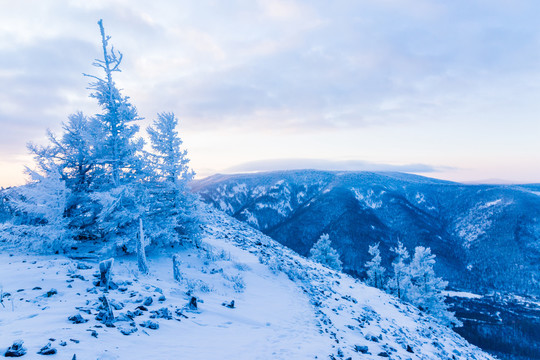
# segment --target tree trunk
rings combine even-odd
[[[149,271],[145,251],[145,244],[143,225],[142,219],[140,217],[139,226],[139,233],[137,237],[137,249],[138,267],[139,271],[143,274],[147,274]]]

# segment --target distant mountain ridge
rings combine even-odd
[[[437,256],[437,271],[455,288],[486,292],[493,291],[540,295],[540,184],[516,185],[468,185],[397,172],[347,172],[299,170],[251,174],[217,175],[193,182],[193,189],[200,194],[203,200],[261,231],[303,255],[307,255],[310,248],[322,233],[328,233],[335,248],[340,252],[345,271],[363,277],[365,261],[369,258],[367,250],[369,244],[380,242],[384,262],[390,264],[389,250],[400,240],[410,249],[420,245],[430,247]]]

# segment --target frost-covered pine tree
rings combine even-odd
[[[48,131],[49,145],[44,147],[29,144],[29,149],[33,153],[37,163],[41,161],[53,161],[57,166],[62,178],[65,182],[66,187],[70,189],[70,196],[67,201],[66,208],[66,216],[69,220],[68,226],[76,238],[92,238],[89,229],[95,220],[96,209],[89,196],[93,180],[96,176],[96,168],[95,145],[101,134],[98,127],[80,112],[68,116],[68,121],[62,124],[64,132],[60,138]]]
[[[399,240],[397,247],[390,249],[395,254],[395,258],[392,263],[393,273],[388,281],[387,286],[388,292],[395,295],[399,298],[405,301],[409,300],[408,296],[411,285],[411,280],[409,268],[407,262],[409,258],[409,254],[407,250]]]
[[[454,314],[448,311],[448,306],[445,302],[446,297],[443,292],[448,284],[448,282],[439,277],[436,277],[434,269],[435,261],[435,255],[431,253],[431,249],[420,246],[415,248],[415,253],[410,263],[411,287],[408,294],[409,301],[423,311],[439,319],[447,325],[460,325],[459,321],[455,318]]]
[[[315,261],[320,263],[330,268],[338,271],[342,271],[342,262],[340,261],[338,252],[331,246],[331,241],[328,234],[322,234],[317,242],[313,246],[310,251],[310,258]]]
[[[81,112],[78,112],[69,116],[67,122],[62,123],[63,133],[61,137],[58,137],[49,130],[48,135],[50,145],[47,147],[38,147],[34,145],[29,145],[31,152],[40,157],[48,157],[54,160],[58,165],[69,188],[73,191],[80,193],[88,192],[89,186],[92,182],[93,171],[95,170],[96,162],[94,147],[100,135],[92,122]]]
[[[152,163],[155,177],[160,181],[176,184],[177,189],[186,190],[187,182],[193,178],[194,174],[189,168],[188,164],[187,151],[181,147],[183,142],[180,137],[176,129],[178,125],[178,120],[173,113],[159,113],[156,120],[147,129],[153,152],[151,155],[153,161]]]
[[[197,244],[199,233],[198,218],[196,208],[196,197],[188,190],[188,183],[195,175],[188,165],[187,151],[181,147],[182,141],[177,130],[178,120],[173,113],[160,113],[157,118],[147,130],[150,140],[152,152],[148,154],[148,171],[151,184],[148,188],[148,197],[149,205],[147,215],[149,225],[152,229],[152,238],[154,243],[158,242],[162,245],[178,243],[183,238],[189,238]]]
[[[49,131],[49,146],[28,145],[37,163],[37,170],[29,170],[32,179],[30,183],[10,191],[7,207],[17,214],[14,226],[9,228],[8,235],[20,230],[28,232],[23,226],[33,226],[35,231],[47,229],[60,241],[93,239],[104,241],[109,249],[120,249],[135,253],[137,233],[142,234],[140,225],[142,220],[148,242],[140,241],[140,251],[149,243],[160,245],[176,242],[182,237],[188,236],[196,243],[199,229],[195,197],[188,192],[187,183],[193,176],[187,165],[186,151],[181,149],[182,142],[176,131],[177,121],[173,114],[160,114],[149,131],[153,153],[143,151],[144,141],[137,137],[139,127],[135,124],[140,118],[128,97],[123,96],[113,80],[113,73],[120,71],[122,55],[111,47],[100,19],[99,24],[104,58],[95,61],[94,65],[104,73],[100,76],[86,75],[93,79],[90,85],[91,97],[97,100],[102,112],[89,118],[80,113],[73,114],[63,126],[62,136],[56,136]],[[34,242],[46,242],[37,235]],[[5,236],[6,226],[0,229]]]
[[[386,270],[381,264],[381,259],[379,247],[379,243],[369,246],[369,254],[373,257],[365,264],[367,275],[367,283],[372,286],[377,288],[382,289],[384,285],[384,273]]]
[[[12,235],[16,241],[18,236],[20,241],[27,240],[33,242],[26,245],[36,250],[56,252],[69,246],[71,237],[67,224],[66,211],[70,191],[67,187],[59,168],[50,158],[36,158],[37,169],[26,168],[31,180],[27,185],[17,188],[11,193],[10,202],[17,212],[16,225],[1,229],[8,235]]]
[[[109,45],[110,36],[105,35],[102,19],[98,22],[102,39],[103,59],[98,59],[92,64],[104,72],[103,77],[89,75],[94,81],[90,83],[91,97],[95,98],[103,111],[91,119],[101,134],[99,141],[95,144],[96,176],[93,183],[92,199],[99,207],[94,230],[100,237],[126,251],[134,251],[134,239],[138,230],[138,221],[145,209],[140,198],[144,196],[143,171],[144,164],[141,155],[144,143],[142,139],[136,137],[139,127],[134,123],[141,119],[138,115],[136,108],[131,104],[127,96],[123,96],[113,80],[112,73],[120,71],[122,55]]]
[[[117,187],[129,183],[132,179],[139,161],[137,156],[144,144],[143,139],[135,137],[140,127],[134,123],[141,120],[135,107],[131,103],[128,96],[123,96],[113,80],[113,72],[119,72],[122,59],[122,54],[109,45],[110,36],[105,35],[102,19],[98,22],[102,39],[103,59],[96,59],[93,65],[103,71],[104,77],[84,74],[94,80],[89,87],[93,91],[90,96],[96,99],[102,110],[101,114],[96,114],[95,119],[102,129],[102,135],[101,140],[96,147],[99,166],[103,168],[105,177],[103,186],[107,183],[112,187]]]

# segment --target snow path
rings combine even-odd
[[[95,328],[99,324],[92,315],[80,314],[90,322],[83,324],[73,324],[66,318],[77,313],[75,306],[86,306],[87,300],[92,304],[102,293],[90,294],[85,289],[93,287],[90,281],[83,281],[78,278],[71,280],[69,273],[74,272],[92,281],[95,269],[75,271],[77,262],[64,257],[30,256],[0,254],[0,286],[12,295],[4,299],[5,309],[0,305],[0,355],[17,339],[23,339],[28,350],[27,358],[39,357],[36,353],[51,337],[57,339],[51,343],[59,352],[50,358],[69,359],[76,353],[78,359],[132,359],[145,358],[168,359],[183,358],[198,359],[314,359],[317,355],[330,353],[330,338],[320,333],[308,298],[299,287],[282,274],[275,275],[257,261],[256,256],[226,244],[226,251],[230,251],[232,259],[240,261],[251,270],[242,272],[246,290],[239,293],[223,285],[218,274],[214,283],[208,282],[215,291],[200,294],[199,313],[184,312],[190,318],[179,321],[158,319],[160,330],[140,329],[127,337],[114,328]],[[136,291],[145,296],[154,296],[154,305],[148,306],[149,310],[165,306],[182,308],[189,300],[182,285],[173,281],[170,257],[150,257],[151,275],[142,277],[132,285],[128,291]],[[115,279],[134,278],[135,259],[125,258],[115,264]],[[204,263],[191,253],[185,272],[197,272]],[[111,290],[108,297],[122,302],[133,309],[140,303],[131,304],[116,291]],[[157,305],[155,287],[159,287],[168,299],[161,305]],[[221,303],[235,299],[235,310],[224,307]],[[42,296],[53,287],[59,294],[48,297]],[[221,248],[219,241],[208,239],[212,246]],[[88,329],[97,330],[98,338],[92,337]],[[66,347],[57,346],[62,341],[66,341]],[[42,290],[31,290],[38,285]],[[68,339],[80,340],[76,344]]]

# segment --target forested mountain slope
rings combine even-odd
[[[328,233],[335,248],[340,252],[345,271],[363,277],[364,263],[369,259],[368,246],[379,241],[384,263],[390,263],[390,250],[400,239],[409,250],[419,245],[429,247],[437,257],[437,271],[455,287],[483,292],[494,291],[540,295],[540,185],[466,185],[400,173],[291,171],[237,175],[218,175],[194,182],[193,187],[206,202],[247,223],[303,255],[307,255],[309,250],[322,233]]]

